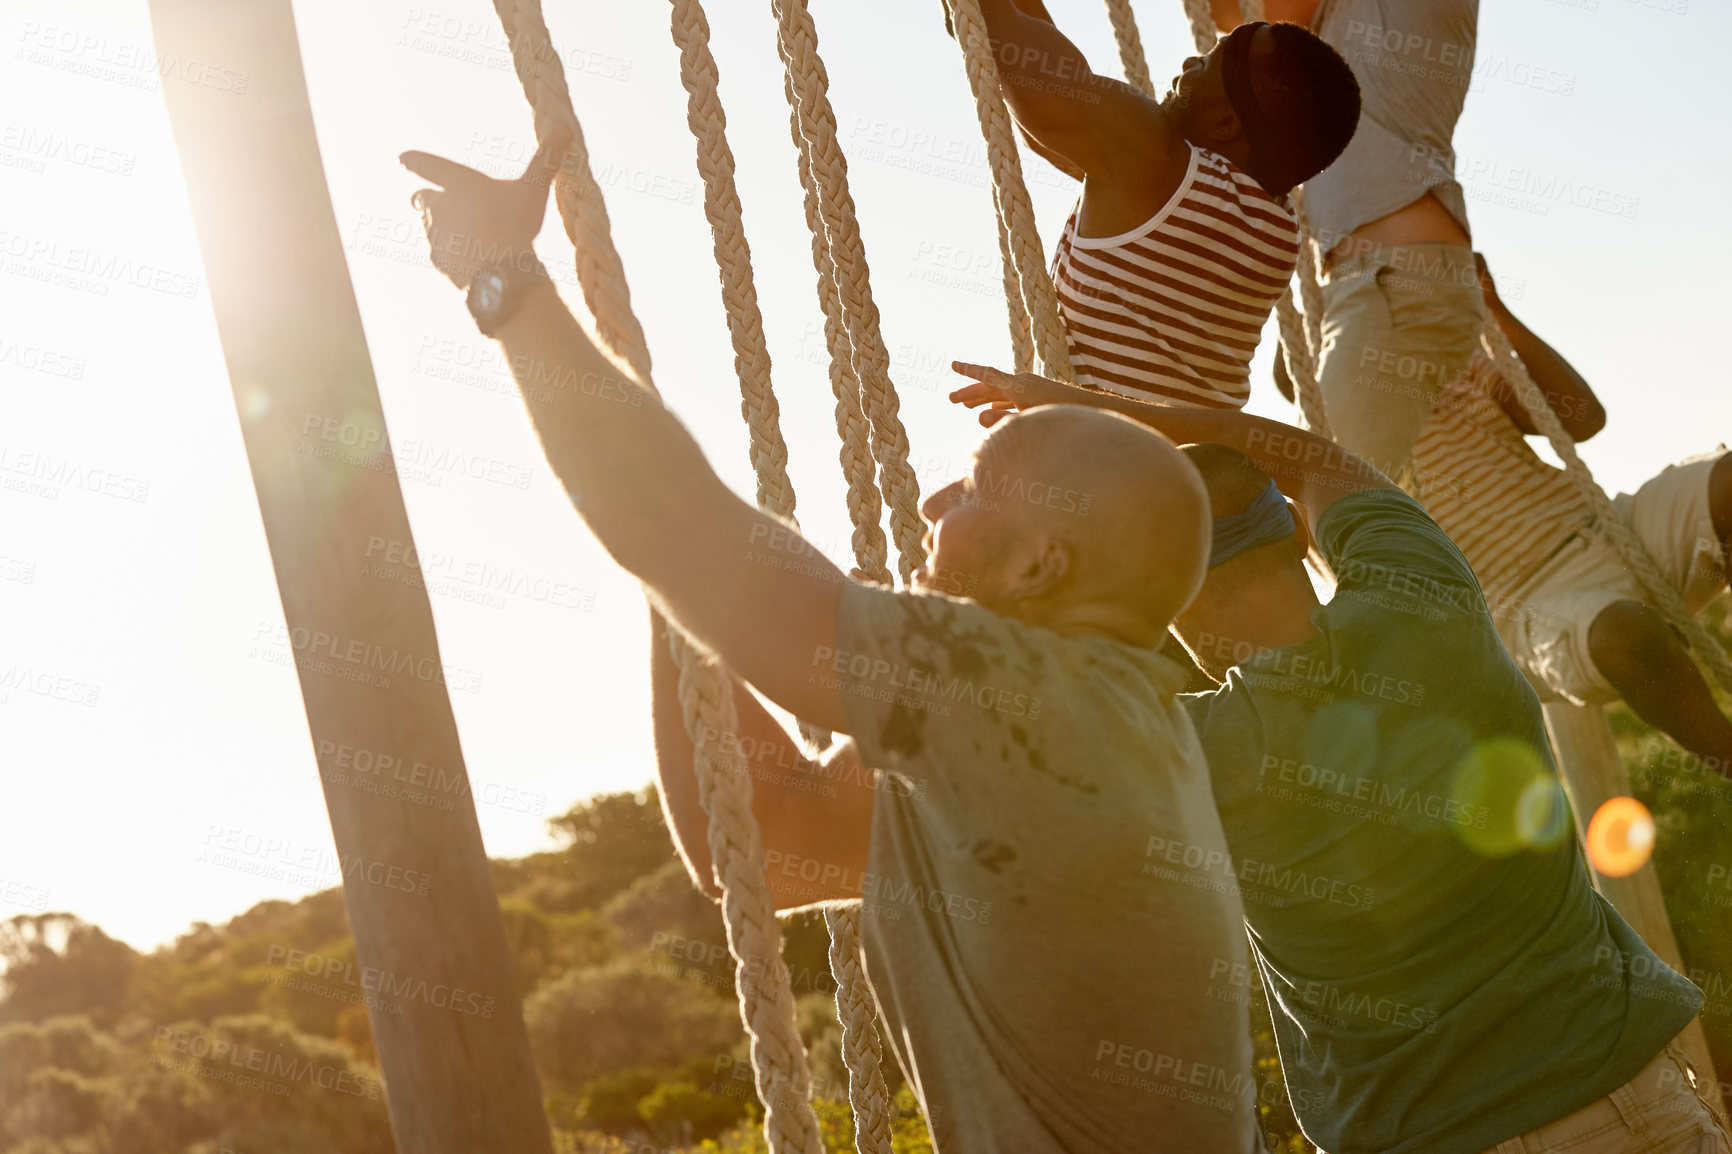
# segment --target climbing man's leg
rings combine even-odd
[[[1598,613],[1588,630],[1589,652],[1596,668],[1636,714],[1727,777],[1732,779],[1732,723],[1722,714],[1702,674],[1679,637],[1658,612],[1635,600],[1618,600]]]
[[[1328,273],[1324,291],[1323,346],[1319,382],[1331,431],[1339,442],[1399,481],[1409,462],[1413,443],[1426,422],[1437,393],[1454,379],[1472,356],[1484,321],[1484,305],[1470,248],[1452,243],[1387,246],[1340,262]]]

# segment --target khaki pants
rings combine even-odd
[[[1562,697],[1576,704],[1605,704],[1621,696],[1594,665],[1588,641],[1593,622],[1606,607],[1622,599],[1648,603],[1649,597],[1608,540],[1589,531],[1574,537],[1507,596],[1497,596],[1492,615],[1506,649],[1546,701]],[[1646,546],[1669,584],[1680,593],[1687,608],[1697,612],[1726,587],[1726,574],[1710,508],[1710,476],[1726,449],[1722,448],[1666,468],[1631,494],[1619,494],[1612,503]]]
[[[1697,1087],[1695,1074],[1681,1048],[1674,1041],[1624,1086],[1578,1111],[1522,1135],[1504,1141],[1485,1154],[1732,1154],[1732,1139],[1717,1106],[1708,1101],[1713,1088]]]
[[[1331,431],[1341,445],[1373,463],[1389,477],[1400,481],[1408,466],[1414,441],[1428,419],[1436,395],[1464,368],[1476,347],[1485,314],[1471,249],[1461,245],[1431,243],[1380,247],[1338,262],[1328,273],[1323,286],[1322,351],[1319,382]]]

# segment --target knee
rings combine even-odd
[[[1653,608],[1633,600],[1620,600],[1609,605],[1596,616],[1588,631],[1589,650],[1595,665],[1607,680],[1618,686],[1644,680],[1656,657],[1668,647],[1679,644],[1664,620]]]

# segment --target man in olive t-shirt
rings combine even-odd
[[[985,416],[1074,400],[1127,413],[1182,442],[1208,484],[1215,523],[1209,576],[1174,628],[1220,689],[1188,699],[1206,752],[1233,864],[1199,870],[1239,884],[1295,1113],[1307,1137],[1329,1154],[1474,1154],[1563,1121],[1571,1142],[1554,1133],[1509,1149],[1673,1150],[1685,1135],[1725,1138],[1668,1046],[1704,1003],[1700,990],[1666,966],[1591,886],[1551,759],[1537,697],[1502,648],[1469,564],[1420,506],[1357,458],[1313,434],[1244,414],[1153,407],[1024,375],[958,365],[978,382],[952,394],[957,402],[994,405]],[[1320,605],[1303,565],[1306,549],[1283,493],[1316,521],[1315,542],[1338,582],[1330,602]],[[1579,1145],[1588,1135],[1614,1132],[1639,1099],[1656,1113],[1622,1145]],[[1249,973],[1223,979],[1248,988]]]

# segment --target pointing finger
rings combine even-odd
[[[491,180],[482,173],[450,160],[428,153],[417,151],[409,151],[400,155],[399,160],[409,171],[447,189]]]
[[[986,381],[990,376],[1002,375],[998,370],[990,367],[959,361],[953,361],[951,368],[960,375],[971,377],[978,381]]]

